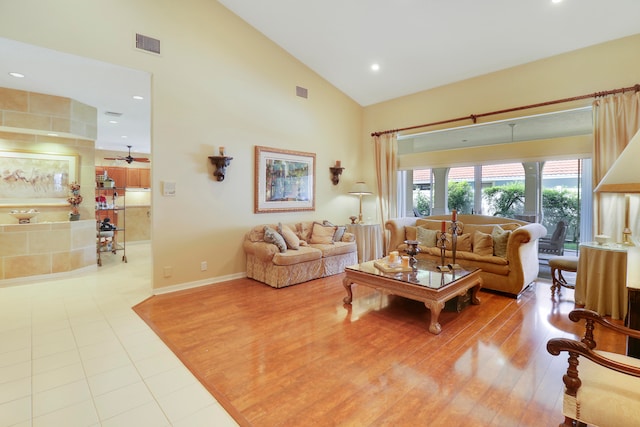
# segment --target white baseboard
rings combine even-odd
[[[183,290],[191,289],[195,288],[219,283],[224,282],[231,280],[245,278],[247,277],[246,272],[228,275],[205,279],[197,281],[180,284],[154,289],[152,291],[154,295],[158,295],[170,293]]]

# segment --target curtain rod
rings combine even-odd
[[[614,94],[627,92],[632,90],[636,92],[640,92],[640,84],[635,84],[634,86],[599,92],[567,98],[550,101],[505,109],[481,114],[472,114],[468,116],[461,117],[435,122],[413,126],[402,128],[375,132],[371,133],[372,137],[380,136],[386,134],[416,129],[465,120],[471,120],[475,124],[478,118],[511,112],[540,107],[569,102],[585,99],[602,97]]]

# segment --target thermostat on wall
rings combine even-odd
[[[164,181],[163,184],[163,195],[171,197],[175,196],[176,192],[176,183],[172,181]]]

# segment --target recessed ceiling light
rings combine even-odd
[[[371,65],[371,70],[374,71],[379,71],[380,67],[380,65],[376,63],[375,63]]]
[[[126,139],[129,137],[126,135],[122,135],[121,137],[122,139]]]
[[[8,74],[13,77],[18,78],[24,78],[25,76],[26,75],[16,72],[9,72]]]
[[[557,4],[557,3],[561,3],[563,1],[561,0],[552,0],[552,3]]]
[[[109,120],[109,123],[113,124],[117,124],[119,122],[115,120]]]
[[[138,95],[134,95],[133,98],[133,99],[138,100],[142,100],[145,98],[143,97]]]

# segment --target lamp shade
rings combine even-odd
[[[372,193],[365,182],[361,181],[359,181],[354,184],[352,188],[350,189],[349,194],[358,195],[371,195]]]
[[[640,168],[638,165],[638,159],[640,159],[640,130],[632,138],[628,144],[609,170],[596,187],[595,192],[632,193],[640,193]]]

